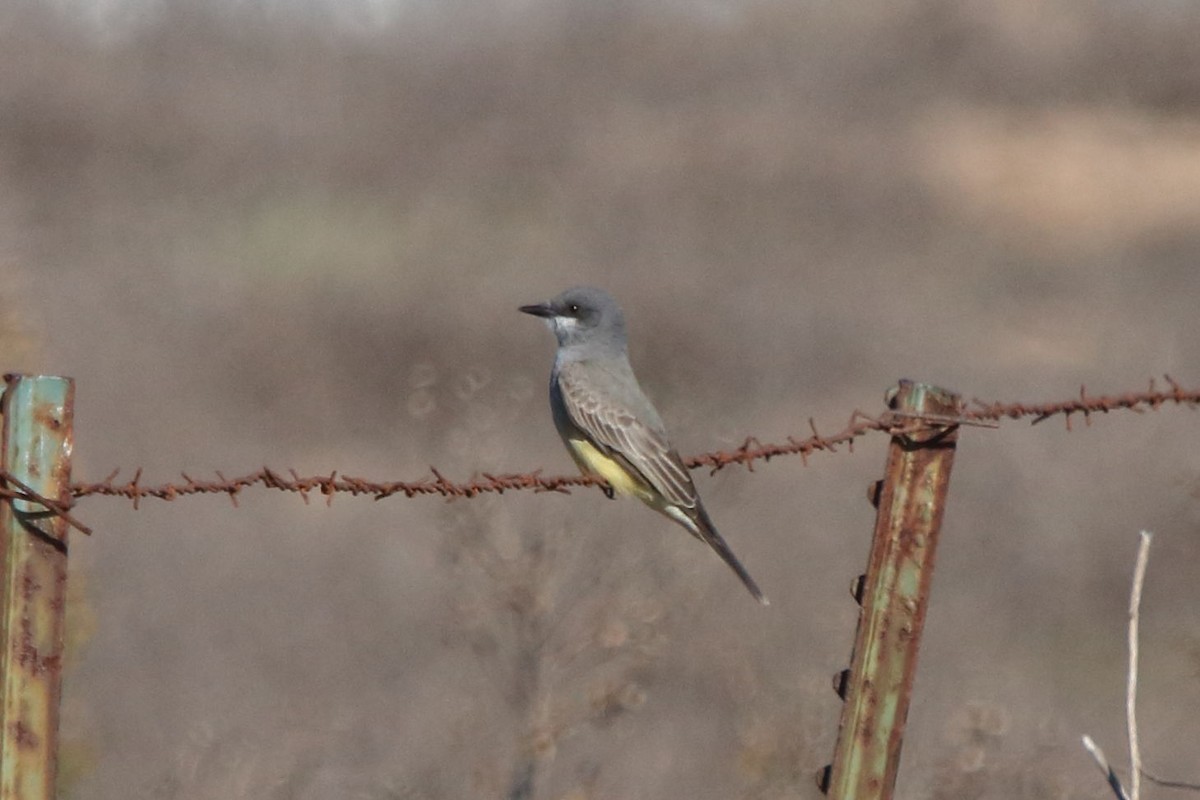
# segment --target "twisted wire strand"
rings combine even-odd
[[[248,489],[263,488],[299,494],[306,504],[314,494],[324,497],[328,505],[336,494],[365,495],[379,500],[396,495],[411,497],[427,495],[466,499],[486,494],[525,490],[569,493],[569,489],[602,484],[602,478],[577,475],[544,475],[542,469],[506,474],[480,473],[464,481],[453,481],[431,466],[429,477],[411,481],[374,481],[333,471],[326,475],[301,476],[293,469],[284,474],[266,467],[231,479],[218,471],[214,480],[202,480],[181,472],[182,482],[142,484],[142,470],[137,468],[131,480],[117,483],[118,469],[99,482],[82,482],[71,485],[71,496],[76,500],[94,496],[118,497],[130,500],[135,510],[145,498],[171,501],[193,495],[225,494],[236,507],[239,495]],[[1186,389],[1167,375],[1164,390],[1152,379],[1147,390],[1110,395],[1091,396],[1083,386],[1076,398],[1048,403],[990,402],[973,399],[956,418],[913,418],[886,411],[876,417],[854,410],[842,430],[822,435],[810,417],[808,424],[812,435],[802,438],[791,436],[781,442],[764,443],[750,435],[739,448],[697,454],[683,459],[689,468],[707,467],[713,473],[732,465],[744,465],[752,472],[756,462],[797,454],[805,465],[813,452],[836,452],[843,444],[851,453],[856,439],[877,431],[894,434],[954,424],[997,426],[1001,421],[1031,418],[1034,425],[1056,416],[1062,416],[1069,431],[1074,417],[1081,415],[1088,426],[1095,415],[1121,410],[1141,413],[1171,404],[1197,408],[1200,404],[1200,389]],[[57,507],[46,504],[47,509],[58,514]]]

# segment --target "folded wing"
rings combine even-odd
[[[589,372],[566,364],[558,374],[559,385],[568,415],[574,424],[588,434],[593,444],[611,454],[619,456],[669,503],[691,509],[697,507],[697,494],[690,476],[679,455],[669,443],[662,427],[645,421],[628,399],[599,385],[609,378],[603,372],[589,378]],[[639,396],[635,399],[648,406],[648,401]]]

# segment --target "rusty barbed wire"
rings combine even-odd
[[[379,482],[332,472],[326,475],[304,477],[289,469],[287,477],[267,467],[231,480],[218,471],[215,480],[198,480],[182,472],[183,482],[144,486],[140,467],[129,482],[116,483],[118,469],[99,482],[73,484],[70,492],[76,500],[92,496],[122,497],[131,501],[135,509],[147,498],[169,501],[192,495],[225,493],[236,507],[241,492],[258,487],[299,494],[307,505],[311,495],[322,495],[329,505],[336,494],[366,495],[378,500],[393,496],[439,495],[451,499],[524,490],[569,493],[571,488],[602,485],[602,478],[577,475],[544,476],[541,469],[523,473],[503,474],[481,473],[465,482],[450,481],[431,465],[431,477],[414,481]],[[798,455],[806,466],[810,454],[818,451],[835,452],[844,444],[851,453],[855,440],[872,432],[901,433],[950,424],[983,424],[994,428],[1001,420],[1033,417],[1033,425],[1055,416],[1063,416],[1068,430],[1072,430],[1072,417],[1080,413],[1089,426],[1093,415],[1122,409],[1140,413],[1171,403],[1195,408],[1200,406],[1200,389],[1186,389],[1168,376],[1163,377],[1169,388],[1161,391],[1152,378],[1146,391],[1092,397],[1082,386],[1077,399],[1036,404],[987,402],[976,399],[955,419],[920,420],[885,411],[876,418],[855,409],[843,429],[824,436],[810,417],[808,424],[812,435],[802,439],[791,437],[782,442],[764,444],[751,435],[736,450],[702,453],[684,459],[689,468],[707,467],[713,473],[732,465],[744,465],[752,472],[756,462],[787,455]]]
[[[42,506],[46,511],[27,513],[27,517],[48,516],[57,516],[70,526],[87,535],[92,535],[92,529],[76,519],[68,512],[73,505],[73,500],[65,502],[51,499],[42,495],[4,470],[0,469],[0,498],[8,502],[19,500]]]
[[[1067,431],[1071,430],[1072,414],[1083,414],[1086,426],[1091,424],[1091,415],[1097,413],[1107,413],[1114,410],[1130,410],[1140,414],[1148,410],[1156,410],[1167,402],[1196,408],[1199,390],[1189,390],[1184,388],[1169,375],[1164,375],[1163,380],[1169,387],[1167,391],[1159,391],[1155,378],[1150,380],[1148,390],[1143,392],[1129,392],[1118,395],[1095,397],[1089,396],[1085,386],[1081,386],[1078,399],[1037,405],[989,403],[976,399],[971,401],[976,407],[963,415],[974,420],[991,420],[998,421],[1003,418],[1017,419],[1028,416],[1035,416],[1031,424],[1037,424],[1057,415],[1064,415]]]

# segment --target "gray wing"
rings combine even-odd
[[[577,362],[562,365],[557,378],[564,405],[571,422],[586,433],[593,443],[609,453],[619,456],[671,504],[693,510],[697,505],[697,494],[690,476],[679,455],[669,443],[657,415],[638,387],[631,371],[616,373],[595,362]]]

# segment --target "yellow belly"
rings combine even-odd
[[[636,497],[649,505],[657,507],[657,494],[640,479],[630,474],[620,462],[609,457],[585,440],[572,438],[567,440],[571,455],[584,473],[597,475],[605,479],[616,492]]]

